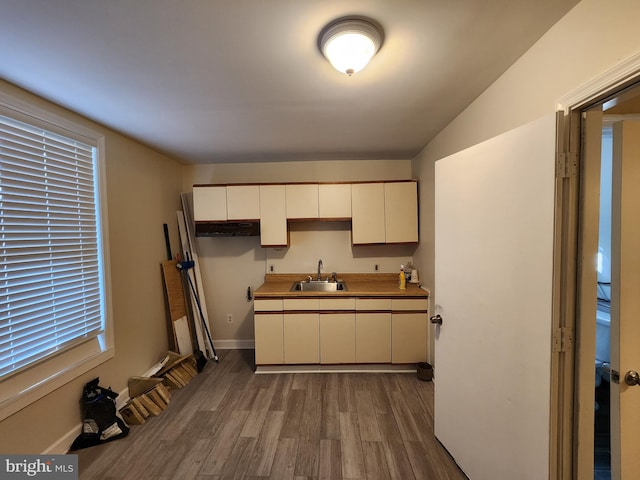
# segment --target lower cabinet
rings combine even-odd
[[[394,313],[392,315],[392,363],[414,363],[427,361],[427,317],[426,313]]]
[[[356,315],[353,313],[321,313],[319,318],[320,322],[320,363],[327,364],[356,363]]]
[[[358,312],[356,315],[356,363],[387,363],[391,362],[391,313],[374,313]]]
[[[428,298],[359,298],[317,298],[256,299],[254,303],[255,315],[255,352],[257,365],[386,363],[407,364],[427,361],[428,327]]]
[[[284,363],[283,346],[283,316],[281,312],[278,314],[255,314],[254,318],[255,340],[255,360],[257,365],[275,365]]]
[[[284,342],[284,364],[316,364],[320,362],[319,349],[319,313],[293,313],[291,314],[284,314],[283,324],[284,330],[283,334]]]

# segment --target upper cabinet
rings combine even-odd
[[[259,185],[231,185],[226,187],[227,203],[227,220],[260,220],[260,189]]]
[[[259,185],[232,185],[228,186],[193,186],[194,221],[198,222],[221,222],[239,220],[245,221],[250,220],[257,221],[260,217],[260,208]]]
[[[411,243],[418,243],[417,186],[417,182],[413,181],[403,182],[365,183],[352,185],[352,244]]]
[[[384,183],[361,183],[352,185],[352,242],[354,245],[361,244],[376,244],[385,243],[386,236],[385,231],[385,208]]]
[[[287,219],[299,220],[302,219],[318,219],[318,184],[286,184],[286,215]]]
[[[226,186],[193,186],[193,193],[194,221],[209,221],[214,222],[227,220]]]
[[[286,209],[286,194],[285,185],[259,185],[260,199],[260,228],[261,246],[266,247],[283,247],[288,245],[288,239]]]
[[[417,182],[413,181],[409,182],[396,182],[384,184],[385,224],[386,243],[414,243],[418,242],[418,221],[417,198]]]
[[[232,235],[258,235],[258,222],[260,222],[261,245],[265,247],[280,247],[288,245],[287,220],[323,220],[352,221],[352,243],[356,245],[400,243],[418,243],[418,212],[417,181],[403,181],[321,184],[305,184],[301,183],[287,184],[213,185],[197,185],[193,187],[194,218],[204,234],[218,233]],[[237,228],[247,222],[248,231],[239,232]]]
[[[322,184],[318,185],[318,196],[319,202],[318,206],[319,212],[319,218],[323,219],[350,220],[352,216],[351,204],[352,190],[352,184],[346,184]]]

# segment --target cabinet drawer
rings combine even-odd
[[[255,299],[254,302],[254,312],[283,311],[283,303],[282,299]]]
[[[287,298],[283,300],[284,310],[312,310],[317,311],[319,308],[319,299],[299,299]]]
[[[426,312],[428,308],[428,299],[392,299],[391,306],[393,311],[422,311]]]
[[[319,302],[319,306],[321,310],[354,310],[356,303],[355,298],[322,298]]]
[[[390,298],[379,298],[374,299],[366,298],[356,298],[356,311],[387,311],[391,309],[392,302]]]

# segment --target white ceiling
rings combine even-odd
[[[379,158],[410,159],[572,7],[578,0],[111,0],[0,0],[0,77],[158,149],[186,163]],[[327,22],[347,14],[369,16],[383,25],[386,42],[365,70],[351,77],[335,72],[317,49],[317,34]]]

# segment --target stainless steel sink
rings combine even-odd
[[[330,292],[341,291],[348,291],[346,284],[342,281],[333,282],[326,280],[308,280],[306,281],[302,281],[294,282],[290,290],[291,292],[300,291]]]

